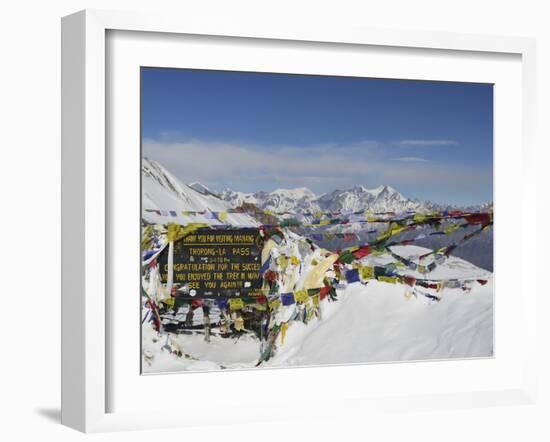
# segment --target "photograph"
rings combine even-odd
[[[280,73],[151,67],[140,67],[141,187],[141,272],[140,313],[142,374],[262,369],[485,358],[494,358],[493,191],[493,84]]]

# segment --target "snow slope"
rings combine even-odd
[[[341,293],[339,303],[328,306],[334,309],[322,322],[316,324],[316,329],[308,333],[303,330],[291,330],[297,335],[304,335],[297,338],[291,335],[281,350],[266,366],[290,366],[401,361],[493,356],[492,331],[493,327],[492,300],[492,283],[465,294],[459,289],[446,289],[440,303],[428,303],[416,298],[405,299],[403,287],[379,282],[373,282],[365,287],[358,284],[352,285]],[[299,328],[305,329],[301,324],[297,324]]]
[[[290,327],[287,340],[275,357],[267,362],[265,366],[292,366],[420,360],[479,357],[489,357],[493,355],[493,283],[492,274],[458,258],[451,257],[428,276],[435,279],[488,278],[487,285],[474,285],[471,291],[465,292],[461,289],[443,289],[437,295],[442,299],[436,304],[423,297],[407,296],[407,286],[373,281],[366,285],[354,284],[339,292],[339,301],[333,304],[325,304],[324,320],[308,327],[295,323]],[[416,246],[400,246],[392,248],[396,253],[411,259],[429,250]],[[370,265],[381,265],[392,261],[388,256],[364,258],[364,263]],[[419,277],[423,276],[407,270],[404,274]]]
[[[202,192],[181,182],[157,162],[144,158],[142,162],[142,218],[149,223],[165,224],[169,222],[178,223],[183,225],[191,223],[204,223],[212,225],[230,224],[236,226],[255,226],[259,223],[247,214],[229,214],[224,222],[206,215],[183,215],[183,211],[212,211],[216,212],[225,211],[233,207],[227,202],[222,200],[214,194],[201,187]],[[176,216],[163,216],[150,211],[156,209],[176,212]],[[199,183],[193,183],[196,188]]]

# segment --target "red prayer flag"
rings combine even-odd
[[[272,270],[268,270],[265,274],[264,278],[268,281],[275,282],[277,278],[277,274]]]
[[[482,224],[480,225],[488,224],[491,222],[491,218],[489,213],[472,213],[474,214],[470,214],[464,215],[464,217],[468,222],[468,223],[473,225],[477,225]]]
[[[358,259],[362,258],[368,255],[370,252],[369,246],[362,246],[357,250],[352,253],[355,258]]]
[[[194,308],[196,308],[201,307],[204,303],[202,299],[193,299],[191,302],[191,306]]]

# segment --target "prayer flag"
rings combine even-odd
[[[374,278],[374,268],[370,266],[360,266],[359,271],[360,275],[363,280],[369,280]]]
[[[298,302],[306,302],[308,299],[308,295],[307,290],[299,290],[294,293],[294,297],[297,303]]]
[[[286,294],[282,294],[281,297],[282,305],[286,306],[291,305],[295,303],[295,301],[293,293],[284,293]]]
[[[281,306],[281,302],[280,299],[276,298],[269,302],[269,308],[270,310],[274,310],[280,307]]]
[[[382,276],[378,277],[378,279],[380,282],[384,282],[392,284],[396,284],[398,282],[398,278],[394,276]]]
[[[348,270],[345,275],[347,282],[350,283],[360,282],[359,271],[358,269],[350,269],[352,270]]]
[[[242,299],[240,298],[230,298],[229,301],[229,303],[231,310],[238,310],[243,308],[244,307],[244,303]]]

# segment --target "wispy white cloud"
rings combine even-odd
[[[352,187],[359,184],[368,186],[391,185],[409,197],[432,198],[442,194],[441,201],[448,202],[453,195],[472,195],[472,200],[482,189],[491,189],[492,174],[490,170],[469,165],[458,165],[432,161],[416,156],[388,157],[389,150],[375,142],[364,142],[341,145],[329,144],[314,146],[260,146],[187,139],[183,141],[161,141],[148,139],[143,141],[143,155],[159,162],[184,182],[200,181],[214,190],[221,190],[225,187],[247,192],[263,190],[269,191],[279,187],[307,187],[317,193]]]
[[[373,152],[369,149],[375,144],[327,145],[297,147],[293,146],[284,146],[271,149],[265,146],[249,146],[237,144],[189,140],[178,142],[161,142],[153,140],[144,140],[143,147],[144,155],[160,162],[186,181],[201,180],[214,180],[222,182],[226,179],[233,180],[237,177],[242,180],[282,181],[286,180],[298,183],[299,181],[313,183],[329,179],[336,180],[340,177],[367,173],[373,167],[370,158]]]
[[[408,147],[437,147],[454,146],[458,145],[458,141],[447,139],[405,139],[407,140],[402,140],[397,143],[399,146]]]
[[[412,162],[429,162],[431,161],[420,157],[408,156],[404,157],[402,157],[392,158],[393,161]]]

